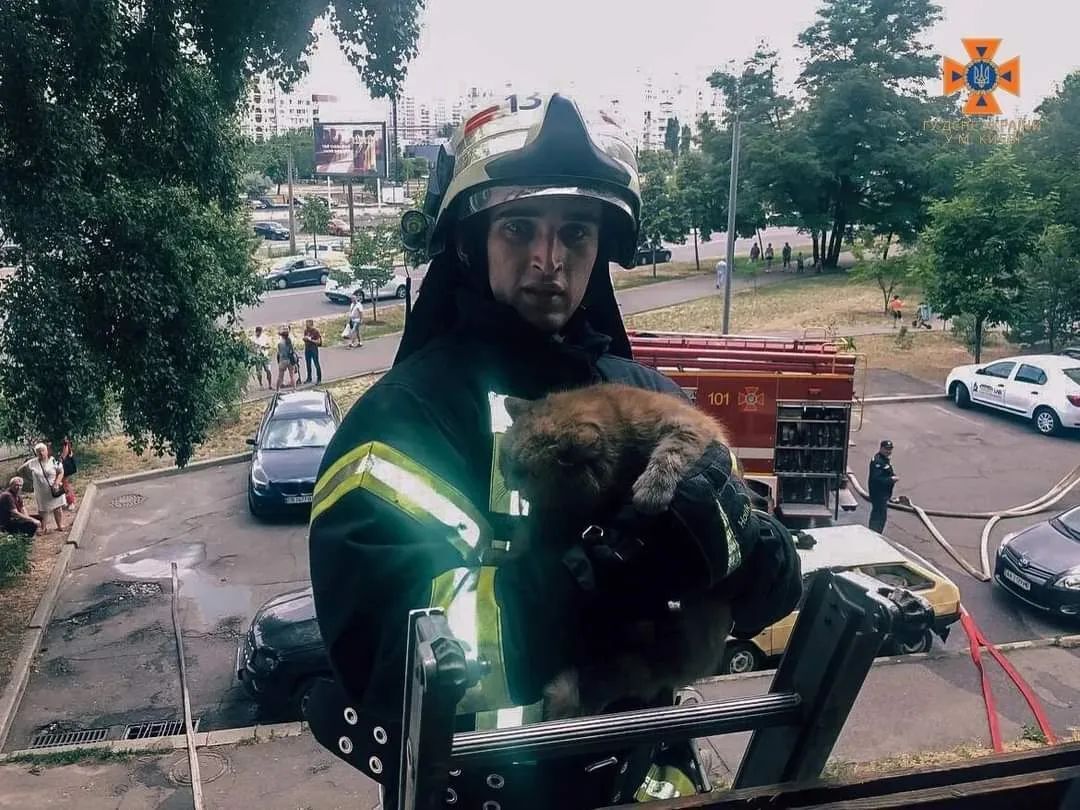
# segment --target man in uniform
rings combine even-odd
[[[891,456],[893,449],[893,444],[891,440],[885,439],[880,444],[879,450],[870,463],[868,484],[872,510],[869,518],[868,527],[875,532],[883,533],[887,517],[887,503],[891,498],[895,484],[898,480],[891,463]]]
[[[392,369],[353,406],[324,455],[314,494],[310,530],[310,564],[317,616],[336,679],[315,688],[306,714],[314,734],[326,747],[386,787],[384,807],[393,808],[401,741],[407,620],[410,609],[441,606],[455,635],[488,664],[487,675],[458,703],[459,730],[511,726],[534,721],[544,687],[567,664],[574,633],[585,615],[627,615],[647,599],[672,599],[723,583],[732,598],[735,636],[750,637],[793,610],[801,594],[800,568],[791,535],[772,518],[750,511],[747,490],[731,475],[734,462],[726,448],[712,448],[680,485],[670,509],[650,524],[626,511],[599,520],[612,544],[632,537],[641,553],[630,558],[576,542],[572,554],[536,548],[516,558],[497,560],[488,552],[508,541],[528,513],[517,494],[508,491],[494,462],[497,441],[508,425],[505,396],[537,399],[552,391],[614,381],[683,396],[673,381],[634,362],[612,289],[609,260],[633,267],[641,204],[636,158],[622,131],[607,113],[586,118],[572,100],[556,94],[510,98],[475,115],[460,127],[432,171],[422,217],[422,243],[433,257]],[[509,767],[496,774],[453,774],[452,787],[458,806],[585,808],[612,803],[629,756],[615,754]],[[694,793],[696,784],[652,759],[624,798]]]

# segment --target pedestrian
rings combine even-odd
[[[799,251],[796,262],[796,272],[800,274],[804,272],[804,256],[802,251]]]
[[[898,294],[894,294],[889,303],[889,307],[892,317],[892,325],[894,329],[901,325],[903,316],[902,312],[904,303]]]
[[[289,387],[296,387],[297,373],[299,362],[292,339],[290,326],[286,324],[279,329],[279,340],[277,346],[276,357],[278,372],[276,389],[280,391],[283,385],[285,373],[289,375]]]
[[[322,374],[320,360],[320,348],[324,342],[321,333],[315,326],[313,319],[306,319],[303,337],[306,372],[305,384],[312,384],[312,365],[316,372],[316,384],[322,384]]]
[[[577,542],[575,525],[564,547],[539,545],[494,566],[488,556],[510,530],[529,525],[493,458],[507,421],[506,396],[536,399],[556,390],[614,381],[685,398],[680,388],[657,371],[634,363],[611,283],[609,261],[633,268],[641,202],[635,153],[607,118],[601,141],[574,101],[561,94],[544,95],[527,117],[505,102],[482,121],[469,122],[469,139],[486,147],[446,171],[425,243],[431,261],[392,368],[353,405],[324,454],[309,527],[309,555],[315,611],[334,679],[315,685],[305,714],[314,738],[381,784],[395,788],[400,777],[394,752],[402,739],[404,651],[410,609],[442,607],[451,631],[486,661],[483,680],[458,706],[460,727],[528,724],[540,711],[544,686],[568,665],[577,626],[615,605],[637,606],[643,599],[730,584],[735,636],[748,638],[793,611],[802,593],[798,559],[790,533],[765,513],[752,512],[746,486],[729,474],[734,462],[727,448],[717,445],[676,488],[674,512],[626,524],[643,553],[630,561]],[[651,761],[617,749],[500,768],[497,780],[469,768],[454,780],[455,802],[460,806],[540,807],[573,810],[610,804],[617,778],[633,794],[646,780]],[[690,741],[668,747],[675,769],[689,773]],[[636,706],[673,705],[671,692],[654,701],[629,701]],[[587,768],[613,752],[611,767]],[[461,126],[450,141],[460,146],[465,136]]]
[[[760,249],[757,243],[753,243],[750,252],[750,260],[752,263],[756,263],[760,256]]]
[[[879,450],[870,463],[869,470],[868,485],[871,504],[871,511],[868,523],[869,528],[878,533],[883,533],[887,517],[887,505],[892,496],[895,484],[898,480],[891,462],[891,457],[893,450],[893,444],[891,440],[886,439],[880,442]]]
[[[362,336],[363,310],[362,302],[358,294],[354,293],[351,298],[351,304],[348,316],[349,341],[348,348],[354,348],[362,345]]]
[[[66,509],[70,512],[75,510],[77,498],[72,478],[77,472],[77,460],[73,450],[72,443],[69,437],[65,437],[63,441],[60,456],[60,460],[63,470],[63,482],[65,493]]]
[[[41,534],[47,534],[49,530],[45,528],[46,516],[51,513],[54,519],[57,531],[63,531],[63,519],[62,512],[66,502],[63,484],[63,468],[60,462],[52,456],[47,445],[40,442],[34,446],[35,457],[24,463],[21,468],[29,471],[33,482],[33,493],[37,510],[36,516],[41,525]]]
[[[267,388],[273,389],[273,384],[271,368],[271,340],[269,335],[264,331],[262,326],[255,326],[253,341],[255,352],[256,375],[261,389],[263,385],[263,377],[265,377]]]
[[[21,494],[24,481],[22,477],[16,476],[10,479],[8,487],[0,493],[0,531],[12,534],[20,534],[26,536],[33,536],[41,526],[41,522],[27,513]]]
[[[716,288],[721,289],[725,284],[725,279],[727,271],[727,264],[725,259],[721,258],[717,263],[715,267],[716,277]]]
[[[792,249],[789,243],[786,241],[782,251],[782,265],[785,270],[790,269]]]
[[[772,264],[774,256],[774,252],[771,243],[768,243],[764,254],[766,262],[766,269],[767,271],[771,269]]]

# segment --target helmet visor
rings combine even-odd
[[[614,207],[628,217],[630,221],[634,221],[634,214],[628,202],[618,195],[600,187],[579,184],[579,185],[528,186],[522,185],[496,186],[479,189],[468,194],[463,201],[460,215],[462,219],[503,204],[524,199],[533,199],[549,197],[582,197],[596,200]]]

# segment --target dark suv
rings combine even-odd
[[[258,222],[253,224],[253,230],[255,234],[269,240],[282,241],[288,241],[290,234],[289,229],[279,223],[270,221]]]
[[[639,266],[651,264],[654,262],[653,255],[654,249],[648,246],[642,246],[638,248],[635,259],[635,263]],[[655,250],[655,262],[659,264],[671,261],[673,253],[669,250],[658,246]]]
[[[248,501],[250,513],[258,517],[274,512],[305,511],[310,508],[319,467],[325,450],[342,419],[340,408],[330,393],[321,389],[274,394],[255,436],[246,442],[254,447],[248,478]]]
[[[289,259],[277,265],[266,274],[265,283],[268,288],[285,289],[289,287],[314,284],[325,285],[330,275],[330,269],[325,264],[312,258],[301,257]]]

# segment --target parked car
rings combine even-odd
[[[318,470],[324,451],[343,419],[340,409],[330,392],[314,389],[303,391],[277,393],[271,398],[255,437],[246,440],[253,448],[249,470],[247,492],[249,511],[255,516],[310,509]]]
[[[813,572],[824,569],[835,571],[856,571],[876,579],[889,586],[905,588],[928,602],[934,611],[934,630],[943,640],[948,634],[950,625],[959,619],[960,595],[958,587],[942,572],[931,563],[907,549],[902,550],[877,533],[859,524],[810,529],[802,533],[813,543],[801,542],[798,546],[804,580]],[[735,674],[753,671],[782,655],[790,638],[798,613],[797,609],[750,640],[729,639],[721,669],[721,674]],[[907,654],[929,651],[933,643],[931,631],[927,631],[917,641],[906,643],[890,642],[884,652],[888,654]]]
[[[964,365],[954,368],[947,377],[944,389],[958,407],[965,408],[974,403],[1029,418],[1037,431],[1045,435],[1059,434],[1063,428],[1080,428],[1080,361],[1067,355],[1029,355],[1006,358],[987,364]]]
[[[265,275],[265,285],[269,288],[285,289],[292,286],[299,286],[311,284],[326,284],[329,278],[330,268],[321,262],[307,256],[298,258],[290,258],[278,264]]]
[[[238,645],[236,660],[236,676],[250,697],[267,709],[288,714],[293,719],[302,719],[305,715],[306,703],[312,688],[320,678],[331,678],[331,667],[316,619],[312,591],[310,587],[279,595],[269,600],[256,611],[247,633]]]
[[[370,301],[372,297],[370,289],[364,289],[360,283],[356,282],[341,284],[331,278],[326,284],[325,295],[331,302],[341,304],[350,304],[353,293],[359,295],[362,302]],[[388,282],[378,289],[376,296],[379,299],[391,298],[404,299],[406,295],[406,275],[395,273]]]
[[[327,233],[334,236],[349,236],[351,232],[348,223],[340,218],[332,218],[327,225]]]
[[[1080,614],[1080,505],[1049,519],[1004,537],[997,551],[994,578],[996,583],[1013,596],[1041,610],[1075,617]]]
[[[347,246],[342,241],[336,240],[334,241],[318,242],[318,252],[320,256],[327,252],[344,255]],[[307,243],[304,249],[305,254],[314,256],[315,252],[315,243]]]
[[[640,246],[637,251],[635,261],[638,266],[649,265],[654,263],[653,255],[654,249],[648,246]],[[655,262],[659,264],[669,262],[673,256],[670,250],[660,247],[655,248]]]
[[[279,223],[270,221],[254,222],[253,229],[255,234],[269,240],[276,241],[287,241],[290,236],[289,229]]]

